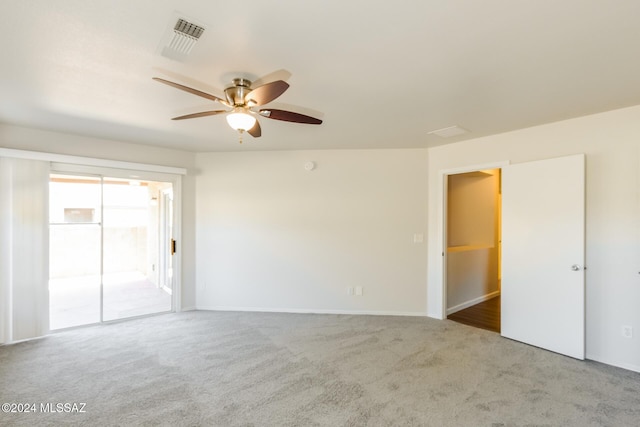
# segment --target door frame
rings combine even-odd
[[[495,245],[498,266],[496,271],[497,285],[497,291],[477,297],[462,304],[462,308],[458,308],[453,313],[449,313],[450,310],[461,306],[448,307],[449,303],[448,299],[450,282],[448,276],[451,257],[449,250],[449,229],[448,225],[450,198],[449,184],[451,176],[456,176],[463,175],[469,172],[449,173],[444,177],[444,220],[443,265],[443,272],[444,288],[443,293],[445,306],[444,309],[446,318],[451,314],[495,297],[500,295],[501,257],[501,202],[501,184],[502,168],[488,168],[470,172],[498,171],[494,178],[498,180],[497,187],[491,190],[496,192],[492,194],[495,197],[493,206],[495,210],[493,220]]]
[[[182,270],[182,193],[182,175],[174,173],[158,172],[147,170],[134,169],[133,166],[129,169],[111,168],[102,166],[94,166],[71,163],[63,163],[51,162],[50,173],[74,174],[85,175],[90,175],[102,177],[106,176],[116,178],[157,181],[162,182],[168,182],[172,184],[173,192],[173,234],[176,241],[176,251],[173,262],[173,291],[171,295],[171,308],[170,312],[181,312],[181,305],[182,283],[181,284]],[[118,319],[107,321],[102,321],[102,323],[116,322],[128,319]],[[155,313],[146,315],[132,317],[143,317],[155,315]],[[101,296],[101,320],[102,318],[102,294]]]
[[[173,222],[166,221],[169,216],[173,221],[173,211],[175,208],[173,187],[172,189],[165,189],[160,192],[159,209],[160,207],[160,222],[159,245],[160,252],[159,257],[158,286],[173,296],[173,279],[175,275],[171,271],[171,288],[167,287],[166,284],[168,277],[168,265],[171,265],[173,271],[173,258],[172,247],[174,239]],[[171,208],[166,200],[171,200]],[[169,227],[172,232],[167,232]]]
[[[473,172],[490,169],[500,169],[511,164],[509,160],[472,165],[449,169],[441,170],[438,175],[440,182],[438,186],[440,193],[438,196],[437,223],[440,247],[439,248],[441,262],[437,264],[440,270],[433,273],[440,277],[434,277],[438,284],[434,288],[436,295],[427,295],[431,298],[438,299],[434,307],[436,311],[429,314],[432,317],[437,318],[442,320],[447,318],[447,275],[446,271],[447,261],[447,212],[448,190],[448,176],[457,174]],[[430,293],[428,288],[427,293]]]

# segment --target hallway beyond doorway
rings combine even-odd
[[[471,326],[476,327],[495,332],[500,333],[500,324],[501,320],[500,315],[500,306],[501,300],[500,296],[498,296],[488,300],[451,314],[447,318],[456,322]]]

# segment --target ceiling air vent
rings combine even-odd
[[[469,132],[468,130],[460,127],[456,125],[428,132],[428,134],[432,135],[436,135],[443,138],[448,138],[464,134]]]
[[[168,48],[175,51],[180,54],[186,55],[190,53],[195,44],[203,33],[205,29],[202,27],[179,18],[173,29],[173,35],[167,47]]]

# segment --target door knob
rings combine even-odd
[[[580,271],[581,269],[581,267],[577,264],[575,264],[571,266],[572,271]]]

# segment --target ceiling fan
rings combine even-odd
[[[253,88],[251,86],[252,82],[244,78],[234,78],[231,85],[224,90],[226,99],[221,98],[186,86],[157,77],[152,78],[157,81],[187,92],[219,103],[231,109],[227,110],[215,110],[189,114],[172,118],[172,120],[182,120],[222,114],[227,114],[226,118],[229,125],[240,133],[240,143],[242,143],[242,135],[245,131],[256,138],[261,136],[261,126],[256,116],[277,120],[298,123],[320,125],[322,120],[302,114],[284,110],[268,108],[262,108],[257,111],[252,109],[273,101],[281,95],[289,88],[289,84],[282,80],[278,80]]]

